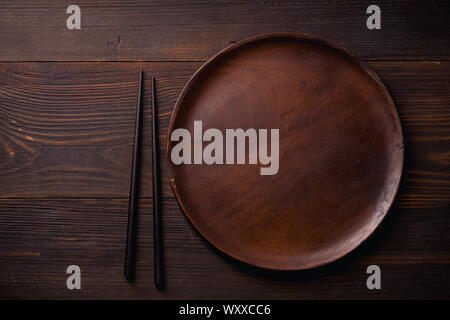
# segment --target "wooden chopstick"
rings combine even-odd
[[[137,218],[139,195],[139,184],[141,152],[141,134],[142,114],[141,110],[143,81],[143,71],[141,68],[140,72],[139,87],[135,126],[134,141],[132,165],[129,200],[127,233],[126,248],[124,271],[125,278],[130,282],[134,280],[135,275],[136,253],[137,222]]]
[[[159,146],[156,103],[155,100],[156,95],[155,86],[155,78],[152,76],[152,161],[153,203],[153,216],[154,238],[154,280],[156,288],[160,290],[164,289],[163,259],[162,225],[160,191],[160,174],[159,151]]]

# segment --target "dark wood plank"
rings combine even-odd
[[[144,67],[146,80],[144,86],[143,161],[141,194],[151,197],[151,96],[150,75],[157,77],[159,116],[161,120],[160,137],[161,154],[164,155],[165,142],[168,120],[175,101],[189,77],[200,64],[196,63],[171,64],[167,63],[85,63],[60,64],[56,63],[19,63],[0,65],[0,146],[1,180],[5,182],[0,188],[0,198],[16,198],[95,197],[99,198],[128,197],[131,159],[131,152],[137,96],[138,72],[140,67]],[[172,194],[168,183],[163,184],[163,194],[167,196]],[[167,176],[163,163],[163,177]]]
[[[170,61],[205,60],[227,45],[253,35],[274,32],[296,32],[309,33],[334,41],[366,59],[446,59],[450,58],[449,33],[449,2],[444,0],[426,1],[395,1],[381,0],[376,2],[382,13],[382,30],[367,30],[366,25],[366,9],[373,1],[271,1],[261,2],[229,0],[225,1],[157,1],[130,0],[126,1],[88,0],[76,1],[81,8],[82,20],[81,30],[67,30],[66,25],[66,9],[69,4],[54,0],[39,1],[21,0],[7,0],[0,3],[0,42],[7,45],[0,50],[0,61]]]
[[[130,159],[137,91],[137,71],[143,66],[146,75],[153,75],[157,77],[161,156],[163,156],[169,118],[174,104],[188,78],[201,64],[195,63],[8,63],[0,65],[0,157],[2,169],[0,173],[0,198],[54,198],[58,197],[81,198],[91,197],[102,198],[128,198]],[[377,71],[390,90],[400,114],[406,141],[406,157],[403,187],[399,195],[400,207],[444,208],[449,206],[450,178],[450,155],[448,151],[450,147],[450,95],[448,81],[450,77],[450,62],[371,62],[371,66]],[[144,197],[151,197],[150,83],[148,77],[145,85],[144,104],[143,175],[141,192]],[[173,196],[166,179],[163,179],[163,195],[168,198]],[[162,177],[166,177],[166,164],[162,161]]]
[[[450,64],[442,62],[426,62],[410,64],[385,63],[379,62],[371,65],[384,81],[392,96],[399,112],[405,139],[405,159],[402,188],[399,194],[400,204],[405,207],[426,208],[437,206],[444,208],[450,207],[450,121],[450,89],[449,85],[450,73]]]
[[[144,139],[150,141],[151,116],[151,76],[157,77],[158,95],[158,102],[161,107],[161,117],[168,118],[178,95],[190,76],[201,64],[197,63],[136,63],[2,63],[0,67],[0,74],[1,132],[4,143],[9,144],[23,143],[27,146],[44,145],[54,146],[69,145],[101,145],[106,146],[131,145],[134,125],[138,90],[139,69],[144,67],[144,127],[149,131],[144,133]]]
[[[180,210],[174,198],[163,201],[165,252],[167,279],[167,290],[163,292],[156,291],[152,282],[153,276],[151,199],[142,199],[140,206],[138,248],[137,281],[134,285],[126,282],[122,274],[127,214],[127,199],[31,200],[2,200],[0,202],[0,226],[0,298],[137,298],[141,299],[176,298],[180,299],[201,298],[289,298],[379,299],[394,298],[449,298],[450,262],[450,216],[440,209],[401,209],[395,206],[381,226],[368,240],[348,256],[326,267],[302,272],[272,272],[253,268],[226,257],[207,243],[193,228]],[[382,290],[376,292],[367,290],[365,284],[367,276],[365,270],[369,264],[379,264],[382,270]],[[82,271],[82,289],[70,291],[65,286],[67,265],[78,264]]]

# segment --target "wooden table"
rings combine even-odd
[[[450,298],[450,70],[449,1],[376,1],[381,10],[382,30],[368,30],[366,8],[373,2],[359,1],[281,1],[245,2],[230,0],[213,4],[209,1],[121,1],[117,0],[75,1],[81,7],[81,30],[67,30],[65,9],[73,2],[44,0],[37,3],[33,1],[7,0],[0,3],[0,223],[0,298],[136,298],[140,299],[183,298],[239,299],[244,298],[327,299]],[[311,33],[342,45],[361,57],[376,71],[391,92],[401,117],[406,143],[404,177],[394,206],[378,230],[362,245],[343,259],[322,268],[299,272],[273,272],[254,268],[235,261],[220,253],[203,239],[188,222],[177,203],[166,179],[163,183],[164,236],[167,289],[159,293],[153,285],[150,76],[156,77],[160,146],[164,149],[169,117],[177,97],[190,76],[208,58],[227,45],[252,35],[280,31]],[[137,282],[130,284],[122,277],[135,109],[140,67],[145,71],[143,160],[137,262]],[[368,290],[366,268],[372,264],[380,265],[382,273],[382,290]],[[82,275],[82,290],[68,290],[66,268],[72,264],[80,265]],[[162,175],[166,178],[166,163],[162,161]]]

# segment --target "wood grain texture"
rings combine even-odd
[[[450,298],[450,61],[449,31],[450,2],[445,0],[421,1],[376,1],[382,11],[382,30],[366,29],[366,9],[373,1],[273,1],[93,0],[77,0],[82,12],[82,29],[70,31],[66,29],[66,8],[74,2],[54,0],[2,0],[0,4],[0,62],[0,85],[0,298],[42,298],[159,299],[163,298],[236,299],[243,298],[326,299]],[[162,184],[167,291],[158,293],[153,286],[153,246],[151,194],[150,77],[146,78],[144,97],[144,144],[138,247],[137,282],[131,285],[122,278],[132,145],[139,68],[157,78],[159,137],[161,146],[165,146],[169,118],[178,95],[191,75],[204,61],[229,44],[256,34],[284,31],[310,33],[333,41],[365,59],[387,86],[400,114],[405,140],[405,160],[404,175],[394,207],[374,234],[351,254],[328,266],[301,272],[269,272],[244,265],[218,252],[197,233],[180,210],[166,179]],[[366,290],[366,266],[377,263],[382,269],[382,291]],[[82,290],[66,290],[66,267],[78,263],[82,270]],[[166,163],[162,161],[162,178],[167,176]],[[77,63],[55,63],[51,61],[85,61]],[[114,61],[110,63],[90,63],[86,61]]]
[[[449,218],[441,209],[401,209],[394,207],[376,233],[349,255],[330,265],[321,268],[299,272],[272,272],[254,268],[235,261],[222,254],[203,240],[184,217],[174,198],[163,201],[166,272],[166,291],[160,292],[155,289],[153,283],[152,209],[150,199],[141,199],[139,220],[138,259],[135,284],[130,284],[125,281],[122,274],[127,214],[127,199],[29,200],[0,200],[0,266],[0,298],[53,298],[76,299],[80,298],[191,299],[261,298],[272,299],[314,299],[323,298],[343,299],[432,298],[448,298],[450,276],[448,268],[450,261],[450,241]],[[382,269],[382,290],[377,292],[367,290],[365,286],[365,268],[371,264],[378,264]],[[82,290],[67,290],[65,286],[66,277],[65,270],[69,264],[78,264],[82,271]]]
[[[0,156],[2,169],[0,173],[0,198],[124,198],[128,198],[132,141],[137,90],[137,71],[143,66],[145,74],[156,75],[158,92],[160,146],[164,149],[169,118],[177,97],[190,76],[201,64],[195,63],[0,63]],[[450,62],[370,62],[370,66],[378,73],[391,93],[399,112],[404,132],[406,148],[404,186],[399,194],[399,205],[403,207],[444,208],[449,206],[450,178],[449,172],[450,160],[450,94],[449,90]],[[145,197],[151,197],[151,138],[150,79],[148,77],[144,85],[144,106],[142,184],[141,194]],[[163,196],[168,197],[174,196],[166,180],[163,179]],[[162,161],[162,177],[167,177],[166,164]]]
[[[81,7],[82,21],[80,30],[67,30],[66,25],[66,9],[73,2],[53,0],[37,1],[25,0],[7,0],[0,3],[0,40],[3,45],[0,51],[0,61],[190,61],[205,60],[229,44],[257,34],[283,31],[309,33],[331,40],[353,51],[363,58],[375,60],[404,59],[446,59],[450,57],[449,30],[450,3],[444,0],[424,1],[395,1],[381,0],[376,3],[382,10],[382,30],[367,30],[366,25],[366,8],[374,2],[368,1],[264,1],[260,2],[231,0],[225,1],[147,1],[141,0],[115,1],[99,0],[94,1],[82,0],[76,2]]]
[[[370,62],[370,66],[378,73],[389,89],[399,111],[405,136],[406,152],[405,172],[396,204],[374,235],[348,256],[331,265],[314,270],[294,273],[274,273],[252,268],[224,256],[202,239],[185,218],[174,198],[167,181],[163,179],[163,204],[165,251],[167,271],[167,292],[155,292],[153,285],[151,197],[150,86],[146,81],[144,100],[144,150],[141,211],[139,225],[137,283],[133,285],[126,283],[122,275],[134,114],[137,90],[137,71],[143,66],[145,73],[157,77],[160,135],[160,146],[165,145],[169,117],[177,97],[191,74],[199,67],[200,63],[4,63],[0,65],[0,213],[0,298],[137,298],[141,299],[174,298],[366,298],[449,298],[450,190],[449,88],[450,62]],[[383,291],[370,293],[365,286],[365,268],[372,263],[381,265],[383,272]],[[82,291],[68,291],[65,286],[65,268],[70,264],[80,264],[83,274]],[[166,177],[166,167],[163,161],[162,176]]]

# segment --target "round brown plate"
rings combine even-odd
[[[323,40],[307,35],[289,33],[264,35],[245,40],[223,50],[202,66],[189,81],[178,100],[170,122],[167,152],[169,178],[176,197],[188,218],[201,234],[220,250],[241,261],[260,267],[281,270],[296,270],[310,268],[331,262],[343,256],[356,247],[374,231],[389,210],[397,190],[403,166],[403,139],[398,114],[389,93],[375,73],[347,51]],[[178,142],[170,142],[171,133],[178,128],[187,128],[193,136],[193,122],[201,119],[204,133],[208,128],[217,128],[225,134],[225,129],[279,129],[279,172],[274,175],[260,175],[261,164],[245,164],[173,164],[170,157],[172,149]],[[210,142],[203,142],[204,149]]]

